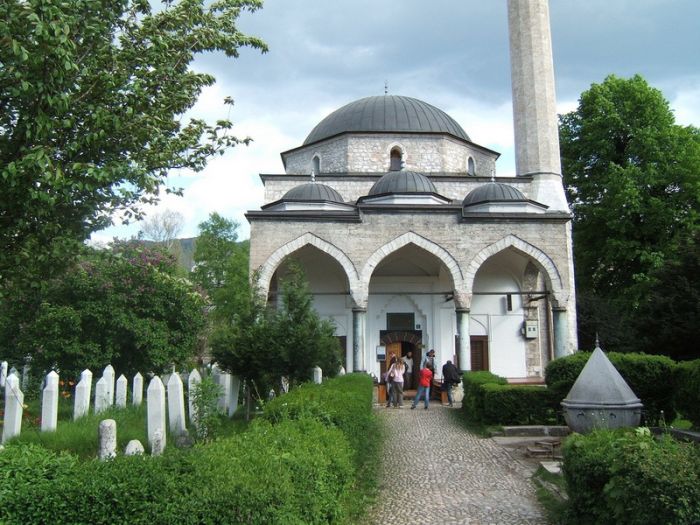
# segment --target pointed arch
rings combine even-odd
[[[376,267],[385,257],[409,244],[413,244],[423,249],[441,260],[445,265],[450,273],[453,283],[454,289],[461,289],[463,278],[461,269],[455,258],[446,250],[434,242],[411,231],[404,234],[398,237],[376,250],[368,259],[362,270],[361,279],[362,283],[369,283],[372,275]]]
[[[550,287],[556,302],[561,306],[565,305],[568,297],[565,293],[560,274],[556,266],[552,260],[545,252],[533,245],[511,234],[488,246],[483,249],[473,257],[468,266],[465,273],[465,289],[471,294],[476,274],[479,269],[487,259],[507,249],[513,249],[529,257],[538,268],[544,272],[546,282]]]
[[[359,280],[357,271],[354,265],[347,255],[334,245],[308,232],[285,244],[273,252],[260,267],[259,282],[262,293],[266,296],[269,290],[270,282],[274,273],[285,258],[289,255],[308,245],[311,245],[325,253],[338,262],[345,272],[351,292],[357,289]]]

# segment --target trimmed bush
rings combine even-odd
[[[265,406],[263,418],[273,423],[304,418],[309,418],[317,420],[328,426],[337,427],[345,434],[360,463],[367,448],[377,440],[377,423],[372,410],[372,378],[364,374],[349,374],[326,381],[321,385],[307,383],[282,396],[277,397]]]
[[[463,376],[463,383],[464,395],[462,407],[466,418],[471,421],[478,422],[483,422],[484,406],[484,392],[481,387],[486,384],[507,385],[507,380],[488,371],[474,371],[472,372],[465,372]]]
[[[673,419],[675,414],[674,403],[674,383],[673,379],[676,362],[665,356],[651,355],[636,353],[621,353],[609,352],[607,356],[634,392],[641,400],[644,405],[646,423],[654,425],[658,424],[662,409],[666,418]],[[554,360],[547,365],[546,372],[546,382],[556,399],[557,403],[565,398],[590,356],[586,351]]]
[[[519,385],[491,384],[481,384],[483,400],[483,411],[480,419],[487,424],[513,425],[556,423],[557,417],[557,410],[551,394],[546,387]]]
[[[674,380],[675,388],[675,394],[674,403],[677,410],[683,417],[689,419],[696,428],[700,428],[700,360],[679,363],[676,368]]]
[[[569,523],[583,524],[656,525],[681,525],[695,523],[700,517],[700,455],[696,446],[677,442],[667,435],[656,441],[646,429],[628,430],[597,431],[586,436],[574,435],[565,442],[563,468],[570,500]]]

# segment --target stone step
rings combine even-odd
[[[552,457],[552,451],[551,449],[533,446],[530,446],[526,448],[528,457],[548,457],[546,458]]]

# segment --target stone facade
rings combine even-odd
[[[402,152],[406,170],[424,173],[467,173],[468,159],[472,158],[475,165],[475,175],[489,177],[495,173],[495,161],[498,155],[494,152],[465,141],[444,135],[388,134],[350,134],[333,138],[302,148],[282,153],[286,174],[307,175],[311,173],[313,166],[313,158],[317,156],[320,161],[320,173],[387,173],[390,169],[390,154],[392,149],[397,148]]]

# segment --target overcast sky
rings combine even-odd
[[[166,196],[152,214],[167,209],[180,211],[186,220],[180,237],[197,236],[197,225],[215,211],[240,222],[241,239],[250,233],[243,213],[261,207],[263,191],[258,173],[283,173],[279,152],[299,146],[314,126],[330,112],[358,98],[383,94],[386,80],[390,94],[417,97],[447,112],[459,122],[474,142],[501,152],[496,175],[514,175],[513,136],[506,0],[266,0],[263,10],[242,15],[238,25],[243,32],[263,38],[271,50],[266,54],[244,48],[237,60],[211,54],[197,59],[193,67],[216,75],[217,84],[204,92],[193,113],[211,120],[229,117],[234,123],[235,135],[253,137],[252,145],[238,147],[211,162],[202,173],[172,172],[167,185],[185,188],[184,197]],[[550,0],[550,9],[559,112],[574,110],[580,93],[610,74],[626,77],[639,73],[665,94],[680,124],[700,125],[700,0]],[[113,227],[93,236],[97,241],[137,234],[139,225]],[[222,103],[225,95],[236,99],[232,112]]]

